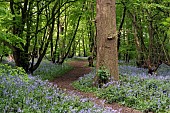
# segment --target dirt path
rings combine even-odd
[[[60,77],[55,79],[56,80],[52,81],[55,85],[56,83],[58,87],[64,89],[66,89],[66,92],[70,94],[70,93],[73,94],[77,95],[83,98],[90,98],[90,100],[91,100],[97,104],[105,107],[110,107],[114,109],[115,110],[123,109],[121,111],[121,113],[140,113],[142,112],[133,109],[122,106],[116,103],[111,104],[107,104],[103,102],[105,101],[101,99],[99,99],[92,93],[87,93],[79,91],[73,88],[73,85],[72,87],[71,83],[76,80],[80,77],[82,77],[82,76],[91,72],[91,68],[86,66],[88,65],[88,62],[87,61],[83,60],[79,61],[71,61],[69,64],[75,68],[72,70]]]

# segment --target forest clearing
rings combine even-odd
[[[0,3],[0,112],[5,113],[170,113],[170,22],[170,0],[1,0]]]

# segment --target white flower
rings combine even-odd
[[[23,112],[20,107],[19,107],[17,111],[18,112]]]

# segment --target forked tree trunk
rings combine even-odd
[[[97,0],[97,15],[96,19],[97,31],[97,59],[96,68],[97,70],[101,68],[102,67],[106,68],[110,73],[112,78],[117,81],[118,79],[119,81],[118,64],[118,58],[117,45],[117,41],[116,24],[115,4],[115,0]],[[95,83],[98,82],[99,82],[98,79],[95,79]]]

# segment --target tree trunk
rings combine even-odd
[[[144,41],[143,32],[142,28],[140,24],[138,24],[136,14],[134,13],[133,15],[129,10],[128,14],[129,13],[130,18],[132,18],[132,27],[134,36],[134,40],[137,52],[137,58],[136,63],[138,67],[144,67],[142,66],[147,65],[145,63],[147,59],[146,54],[147,48],[145,46]]]
[[[18,48],[16,48],[13,52],[13,54],[16,66],[20,67],[24,67],[23,68],[27,73],[29,70],[29,59],[28,54],[24,51]]]
[[[154,57],[153,53],[155,52],[153,52],[154,48],[153,45],[154,47],[154,37],[153,28],[152,21],[150,21],[149,24],[148,28],[149,36],[149,49],[148,58],[151,63],[155,62],[153,61]]]
[[[81,40],[79,36],[79,40],[78,49],[79,47],[78,51],[78,55],[80,58],[81,54],[81,50],[80,52],[81,48],[80,46],[82,45],[80,44]]]
[[[26,18],[28,13],[30,12],[27,12],[31,10],[27,10],[28,0],[25,0],[23,4],[24,4],[22,9],[21,12],[19,7],[14,7],[17,5],[22,5],[19,2],[15,3],[14,0],[10,0],[10,6],[11,14],[15,15],[17,14],[21,14],[21,16],[20,21],[17,21],[16,17],[14,15],[13,20],[12,33],[17,36],[22,37],[22,36],[26,22],[27,22],[27,18]],[[20,42],[20,44],[22,47],[22,49],[12,45],[8,46],[12,49],[15,62],[16,66],[23,67],[23,69],[27,72],[28,72],[29,64],[29,57],[28,53],[29,40],[25,40],[28,41],[27,43],[26,41],[26,46],[23,45],[25,44]],[[16,25],[20,22],[20,26]],[[28,25],[27,30],[29,30],[29,26]],[[27,35],[27,39],[29,37],[28,33]]]
[[[117,48],[118,46],[118,52],[119,50],[121,39],[120,40],[121,37],[121,30],[122,30],[125,19],[126,13],[127,8],[126,7],[125,3],[122,2],[122,3],[124,7],[122,15],[121,23],[120,24],[118,32],[118,44]]]
[[[97,31],[97,57],[96,70],[98,70],[103,67],[107,69],[110,73],[112,79],[117,81],[118,79],[119,81],[118,64],[118,60],[117,43],[117,39],[118,39],[116,31],[116,23],[115,4],[115,0],[97,0],[97,15],[96,19]],[[97,76],[96,77],[95,82],[99,83],[99,80]]]
[[[84,34],[82,32],[82,40],[83,52],[83,56],[86,57],[87,55],[86,54],[85,41]]]
[[[60,32],[60,0],[58,2],[58,12],[57,25],[57,36],[55,42],[55,48],[53,53],[52,62],[55,63],[56,62],[56,58],[57,54],[56,56],[57,52],[58,43],[59,39],[60,35],[59,36]],[[62,30],[61,32],[63,32]]]
[[[78,19],[78,20],[74,33],[72,38],[68,46],[68,48],[65,54],[61,59],[61,61],[59,61],[59,64],[62,64],[68,55],[71,49],[72,45],[77,33],[80,22],[82,16],[80,15]],[[84,4],[83,3],[83,7],[82,10],[84,8]]]

